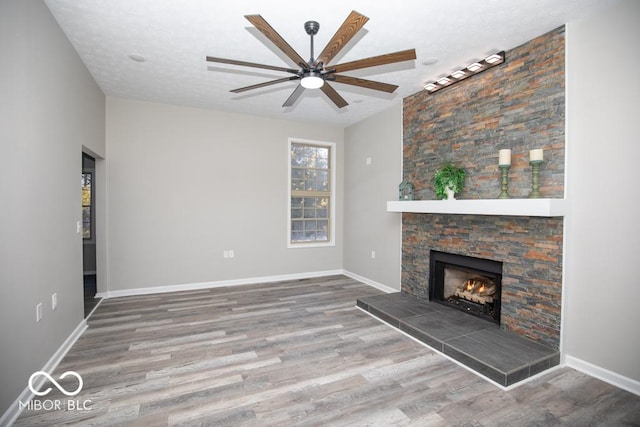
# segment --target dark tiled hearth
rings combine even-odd
[[[543,346],[513,333],[501,330],[497,325],[434,302],[425,301],[404,293],[393,293],[384,295],[361,298],[357,300],[357,306],[395,327],[454,359],[503,386],[509,386],[554,366],[559,364],[560,355],[558,351]]]

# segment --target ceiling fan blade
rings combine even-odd
[[[245,15],[245,18],[250,22],[277,47],[283,52],[296,64],[308,70],[308,66],[306,62],[264,19],[259,15]]]
[[[362,87],[385,92],[389,93],[393,93],[399,86],[380,82],[347,76],[341,75],[334,75],[334,82],[340,83]]]
[[[299,84],[289,97],[282,106],[283,107],[288,107],[293,105],[305,89],[301,84]]]
[[[297,74],[298,70],[283,67],[273,66],[268,65],[249,62],[223,58],[207,56],[206,59],[209,62],[224,63],[234,65],[266,69],[270,70],[287,72]]]
[[[316,60],[316,64],[320,62],[327,65],[336,55],[353,37],[365,24],[369,19],[369,18],[354,11],[352,11],[320,54]]]
[[[347,101],[341,96],[338,93],[326,80],[321,88],[322,92],[330,98],[338,108],[342,108],[348,105]]]
[[[261,83],[236,89],[231,90],[230,92],[235,93],[239,93],[250,90],[264,87],[293,80],[299,79],[299,76],[290,76],[292,77],[287,77]]]
[[[326,68],[334,70],[338,73],[375,66],[383,65],[417,59],[415,49],[410,49],[393,53],[376,56],[345,63],[334,65]]]

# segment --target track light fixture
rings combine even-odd
[[[438,80],[427,83],[424,87],[429,93],[433,93],[443,88],[461,81],[467,78],[504,63],[505,59],[505,52],[503,51],[498,53],[493,54],[478,62],[475,62],[460,70],[454,71],[448,76],[439,78]]]

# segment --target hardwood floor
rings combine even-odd
[[[67,401],[89,410],[25,410],[14,425],[148,425],[277,426],[407,426],[535,426],[640,425],[640,398],[571,369],[562,367],[507,393],[354,307],[357,298],[382,293],[342,275],[321,278],[246,286],[110,299],[103,301],[89,319],[89,327],[52,374],[56,379],[67,370],[77,371],[85,381],[81,393],[69,399],[54,386],[50,394],[40,399]],[[69,391],[78,387],[76,379],[68,377],[58,382]]]

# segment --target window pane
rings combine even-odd
[[[295,168],[293,168],[292,171],[292,179],[304,179],[304,177],[305,169]]]
[[[82,215],[82,235],[84,239],[91,239],[91,216],[92,184],[92,173],[81,173]]]
[[[317,171],[313,169],[306,169],[305,172],[305,179],[310,180],[316,179],[317,175]]]
[[[320,230],[315,233],[316,237],[316,240],[323,241],[327,241],[328,239],[328,234],[326,230],[322,231],[323,230]]]
[[[291,218],[293,219],[302,218],[303,216],[303,210],[301,209],[292,209],[291,212]]]
[[[81,177],[82,199],[82,206],[91,206],[91,197],[92,177],[92,173],[82,173]]]
[[[92,238],[91,237],[91,207],[82,207],[82,234],[83,238],[88,239]]]
[[[293,181],[292,179],[292,190],[294,191],[301,190],[305,190],[305,181],[303,180],[294,179]]]
[[[297,231],[302,231],[304,228],[304,221],[292,221],[291,225],[294,232]]]

